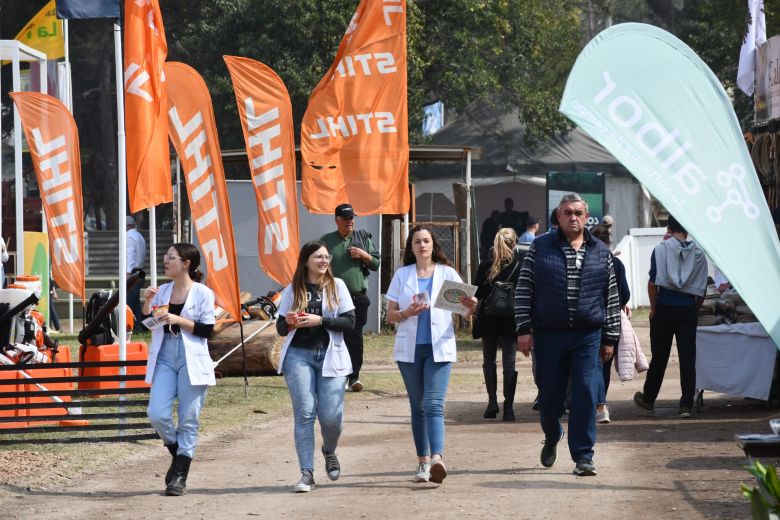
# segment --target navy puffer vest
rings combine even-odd
[[[535,329],[576,330],[592,330],[602,327],[605,320],[608,285],[608,262],[610,251],[604,243],[594,237],[586,229],[585,236],[587,247],[582,267],[581,289],[574,319],[570,324],[567,299],[566,260],[563,248],[568,244],[562,232],[550,233],[538,237],[533,243],[535,249],[534,260],[534,293],[532,307],[532,324]]]

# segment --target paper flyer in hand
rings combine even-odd
[[[473,297],[478,287],[472,285],[449,280],[445,280],[438,294],[434,307],[440,309],[445,310],[463,315],[467,314],[468,308],[460,303],[460,298],[464,296],[469,298]]]
[[[414,303],[430,306],[430,297],[428,292],[425,291],[420,293],[413,295],[412,299]]]

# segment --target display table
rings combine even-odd
[[[759,323],[722,325],[697,328],[696,345],[697,350],[696,363],[696,387],[701,390],[709,390],[739,396],[768,400],[774,370],[777,348]]]

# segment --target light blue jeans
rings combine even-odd
[[[326,350],[326,345],[315,348],[305,348],[289,347],[284,359],[283,371],[286,384],[290,393],[294,416],[294,438],[301,471],[314,469],[314,419],[319,419],[324,451],[335,452],[341,434],[346,376],[334,377],[324,377],[321,372]]]
[[[414,363],[397,362],[400,371],[405,385],[410,403],[411,413],[411,422],[413,437],[418,456],[443,455],[445,433],[444,416],[444,403],[450,376],[452,362],[435,362],[431,344],[416,344],[415,349]]]
[[[178,454],[192,458],[198,438],[199,415],[205,401],[208,385],[191,385],[187,368],[184,343],[180,334],[176,336],[165,334],[156,363],[150,393],[147,415],[153,427],[166,445],[178,442]],[[178,397],[178,427],[173,423],[173,404]]]

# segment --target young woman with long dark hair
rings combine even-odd
[[[432,307],[445,280],[461,282],[459,274],[449,265],[440,245],[430,229],[418,225],[411,229],[407,238],[403,258],[404,267],[399,268],[394,275],[388,290],[387,321],[398,323],[393,356],[399,367],[410,401],[412,432],[418,458],[418,465],[415,477],[416,482],[432,481],[440,484],[447,475],[442,458],[444,447],[444,403],[452,365],[456,360],[456,345],[452,312]],[[477,302],[476,298],[464,298],[459,301],[467,308],[466,318],[470,317]],[[427,292],[427,301],[418,297]]]
[[[323,242],[313,241],[302,245],[292,283],[285,288],[280,299],[278,320],[276,324],[278,335],[286,337],[282,348],[278,372],[283,374],[291,397],[294,415],[294,438],[302,477],[294,487],[294,492],[307,492],[314,488],[314,420],[318,418],[323,439],[322,449],[327,475],[330,480],[337,480],[340,475],[340,464],[335,454],[341,431],[346,377],[353,371],[343,334],[354,327],[355,316],[353,303],[345,283],[331,274],[330,267],[331,256]]]
[[[177,243],[172,245],[164,256],[164,273],[173,280],[159,287],[148,287],[145,291],[144,315],[153,314],[165,324],[152,330],[152,340],[147,363],[146,381],[151,387],[147,413],[151,423],[174,458],[165,478],[166,495],[180,496],[186,492],[186,481],[198,437],[199,415],[205,400],[207,388],[216,384],[212,361],[209,355],[207,340],[212,333],[215,321],[214,305],[215,299],[213,291],[199,282],[203,275],[198,269],[201,254],[193,244]],[[178,398],[178,425],[174,424],[172,408]]]

